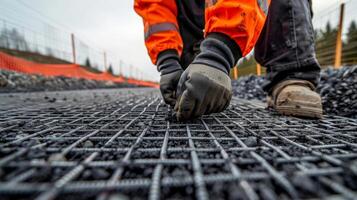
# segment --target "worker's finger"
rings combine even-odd
[[[203,114],[208,114],[212,113],[215,108],[216,97],[211,95],[207,95],[205,98],[204,102],[205,102],[204,108],[205,107]]]
[[[181,97],[179,102],[176,104],[179,104],[175,106],[177,106],[177,111],[176,116],[178,121],[183,121],[193,118],[192,113],[195,107],[195,99],[193,98],[192,97],[187,90],[185,91],[184,91]]]
[[[198,95],[196,100],[195,107],[195,108],[193,112],[193,116],[196,117],[194,118],[199,117],[205,114],[210,114],[214,110],[216,106],[217,98],[212,92],[212,91],[208,89],[207,92],[206,91],[203,97],[201,96],[203,95]],[[197,93],[196,94],[197,96]]]
[[[221,102],[218,104],[217,105],[214,111],[212,112],[214,113],[218,113],[223,111],[224,109],[225,104],[226,106],[226,102]]]
[[[176,98],[175,106],[174,107],[174,111],[177,113],[179,109],[179,103],[181,99],[181,96],[183,95],[179,96]]]
[[[206,112],[205,114],[209,114],[218,112],[218,107],[219,99],[217,99],[222,97],[212,97],[215,98],[211,100],[209,108]]]
[[[215,111],[215,113],[218,113],[224,111],[224,109],[227,103],[227,101],[223,102],[221,102]]]
[[[206,96],[207,99],[204,101],[208,102],[208,110],[207,108],[205,114],[209,114],[219,112],[220,102],[221,104],[221,99],[223,98],[221,90],[222,92],[224,88],[222,88],[214,84],[211,84],[211,86],[209,90],[209,95]]]
[[[214,102],[215,107],[214,108],[212,112],[213,113],[218,113],[222,111],[227,102],[227,100],[224,94],[224,91],[223,91],[218,95],[216,97],[216,102]]]
[[[230,91],[218,85],[216,85],[214,90],[215,90],[214,94],[210,95],[216,99],[212,102],[213,107],[211,111],[210,109],[210,113],[217,113],[221,112],[226,109],[227,106],[229,105],[231,98],[232,95]]]
[[[193,118],[197,118],[200,117],[205,114],[207,107],[207,101],[196,101],[195,104],[195,108],[192,115],[193,115]]]
[[[232,93],[229,91],[225,91],[224,95],[223,96],[225,97],[226,101],[224,104],[225,105],[221,108],[220,112],[226,110],[230,104],[232,97]]]
[[[171,93],[164,93],[163,96],[165,103],[173,107],[175,106],[176,101],[173,90]]]
[[[231,102],[232,98],[232,93],[229,92],[225,94],[227,99],[228,99],[228,100],[223,107],[222,111],[227,109],[229,106]]]
[[[184,71],[181,76],[177,85],[176,94],[178,97],[182,96],[183,93],[186,89],[186,82],[189,78],[188,77],[188,72],[186,71]]]
[[[161,85],[160,86],[160,90],[164,100],[166,104],[169,104],[170,106],[174,106],[176,101],[175,95],[176,91],[176,87],[172,87],[174,86],[170,84],[163,84]]]

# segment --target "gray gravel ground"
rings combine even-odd
[[[353,67],[346,67],[336,70],[329,68],[322,71],[321,76],[321,81],[316,90],[321,93],[325,112],[325,114],[337,115],[355,118],[357,118],[357,66]],[[30,75],[14,72],[12,71],[0,70],[0,92],[20,92],[43,91],[53,91],[74,90],[91,89],[114,88],[133,87],[132,85],[101,81],[97,81],[62,77],[46,77],[38,75]],[[253,100],[259,100],[265,102],[266,98],[266,95],[262,89],[262,87],[265,77],[263,76],[259,77],[255,75],[250,75],[233,82],[234,96],[244,99]]]
[[[348,117],[357,118],[357,66],[352,67],[344,67],[338,70],[330,68],[326,69],[321,72],[321,79],[320,83],[317,88],[317,91],[321,94],[325,113],[327,114],[344,116]],[[251,100],[256,99],[265,102],[266,100],[266,95],[262,89],[262,87],[265,77],[261,77],[254,75],[243,77],[238,80],[233,82],[234,95],[240,98]]]
[[[0,70],[0,92],[21,92],[44,91],[55,91],[72,90],[91,89],[108,88],[112,88],[133,87],[132,85],[120,83],[116,83],[105,81],[100,81],[81,79],[62,77],[48,77],[37,75],[31,75],[4,70]]]

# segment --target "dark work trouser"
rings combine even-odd
[[[267,81],[263,87],[265,91],[269,93],[274,86],[283,80],[290,79],[296,79],[307,80],[316,85],[319,80],[320,67],[315,57],[314,36],[314,32],[312,24],[311,0],[272,0],[266,22],[260,37],[255,47],[255,58],[261,65],[267,68]],[[178,21],[180,28],[180,32],[184,42],[184,48],[181,60],[181,65],[185,68],[190,64],[199,51],[199,44],[203,38],[204,18],[204,0],[176,0],[178,11]]]
[[[179,25],[180,33],[182,39],[184,44],[182,55],[180,59],[180,64],[185,70],[191,63],[199,52],[200,43],[204,38],[203,30],[204,28],[204,20],[205,4],[205,0],[176,0],[178,12],[177,20]]]
[[[270,93],[273,87],[278,83],[284,80],[293,79],[307,80],[316,85],[318,84],[320,77],[320,66],[316,58],[314,40],[314,32],[312,22],[312,18],[311,1],[307,0],[272,0],[265,25],[258,41],[255,47],[255,57],[256,61],[267,69],[267,80],[263,87],[266,92]]]

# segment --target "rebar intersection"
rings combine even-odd
[[[284,117],[269,111],[257,103],[248,102],[238,99],[233,99],[231,106],[223,113],[206,116],[186,123],[177,122],[172,116],[172,112],[161,100],[158,91],[150,89],[108,90],[49,93],[7,94],[0,95],[0,195],[5,199],[102,199],[132,197],[140,199],[270,199],[355,198],[357,189],[357,120],[329,115],[320,121]]]

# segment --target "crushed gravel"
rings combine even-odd
[[[105,88],[107,89],[112,88],[135,87],[135,86],[129,84],[121,83],[116,83],[108,81],[99,81],[83,79],[71,78],[59,76],[60,77],[47,77],[39,75],[33,75],[21,73],[5,70],[0,70],[0,92],[22,92],[45,91],[58,91],[71,90],[94,89],[100,89]]]

